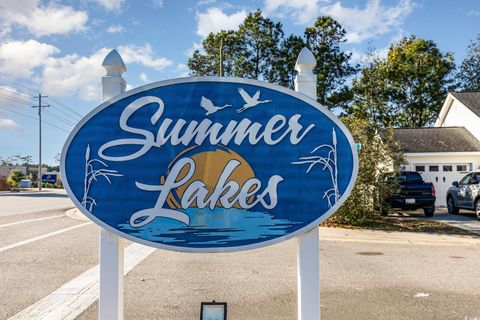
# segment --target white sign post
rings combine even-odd
[[[124,254],[123,239],[111,232],[103,228],[100,228],[100,283],[99,306],[99,320],[123,320],[123,286]],[[106,57],[103,62],[102,66],[106,69],[107,73],[102,79],[102,102],[125,92],[126,82],[122,77],[122,73],[126,71],[125,65],[120,55],[116,50],[112,50]]]
[[[319,245],[319,230],[317,225],[313,229],[298,237],[297,242],[297,266],[298,278],[297,282],[298,290],[298,320],[320,320],[320,290]],[[317,77],[313,74],[313,70],[316,65],[316,59],[309,49],[303,48],[297,59],[295,69],[299,72],[295,79],[295,91],[302,93],[316,101],[316,93]]]

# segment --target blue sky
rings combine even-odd
[[[37,102],[31,97],[40,93],[50,96],[44,102],[52,106],[44,113],[43,140],[43,162],[54,164],[54,156],[60,151],[72,125],[100,103],[100,80],[105,71],[100,65],[109,50],[117,48],[125,61],[128,71],[124,76],[130,89],[146,83],[188,75],[187,61],[190,54],[208,33],[226,29],[236,29],[249,11],[261,9],[268,18],[282,22],[286,34],[300,34],[320,15],[331,15],[345,26],[348,41],[344,46],[345,50],[351,51],[354,62],[359,62],[367,47],[375,48],[381,56],[386,54],[389,45],[404,36],[412,34],[435,41],[443,52],[453,52],[457,63],[463,59],[467,45],[480,30],[480,2],[476,0],[370,0],[364,1],[338,0],[263,0],[231,1],[143,0],[139,1],[117,0],[44,1],[36,0],[0,0],[0,157],[5,158],[13,154],[32,155],[34,162],[38,161],[38,129],[37,110],[29,107]]]

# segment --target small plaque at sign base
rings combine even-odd
[[[218,302],[212,301],[214,302],[203,302],[201,303],[201,307],[200,320],[227,320],[227,303],[223,302]]]

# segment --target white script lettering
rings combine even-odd
[[[315,125],[311,124],[304,128],[300,122],[301,114],[296,114],[287,119],[282,115],[276,115],[269,119],[265,125],[245,118],[238,122],[232,120],[225,126],[219,123],[215,123],[209,119],[204,119],[200,122],[196,121],[187,122],[183,119],[179,119],[175,122],[169,118],[163,119],[156,134],[144,129],[132,127],[128,122],[129,118],[140,108],[149,104],[154,103],[158,105],[158,109],[150,119],[151,125],[156,125],[163,113],[165,106],[160,98],[152,96],[146,96],[138,99],[131,103],[123,110],[119,120],[120,127],[123,131],[141,136],[136,138],[123,138],[107,142],[100,147],[98,153],[101,158],[110,161],[127,161],[141,157],[153,147],[160,147],[169,142],[173,145],[189,145],[192,141],[197,145],[201,145],[206,139],[212,145],[222,144],[226,146],[231,142],[239,146],[245,140],[254,145],[262,140],[269,145],[275,145],[288,137],[292,145],[298,144]],[[133,146],[141,147],[132,154],[122,155],[107,155],[105,150],[119,146]]]
[[[258,194],[262,186],[261,181],[255,178],[250,178],[241,186],[236,182],[229,179],[234,170],[240,165],[240,161],[231,159],[227,164],[219,177],[212,193],[207,197],[209,191],[206,186],[202,181],[198,180],[191,182],[183,193],[181,201],[181,207],[187,210],[195,201],[198,208],[209,208],[213,210],[219,201],[224,208],[232,208],[236,204],[243,209],[249,209],[260,203],[265,209],[272,209],[276,207],[278,201],[277,192],[277,185],[285,179],[278,175],[274,175],[270,178],[264,191]],[[188,182],[195,172],[195,163],[193,159],[186,157],[180,159],[174,164],[165,180],[164,184],[156,185],[152,185],[136,182],[136,185],[139,189],[147,191],[160,191],[159,196],[154,207],[138,211],[133,214],[130,219],[130,225],[133,227],[140,227],[146,225],[151,222],[157,217],[164,217],[177,220],[185,224],[189,225],[189,216],[179,210],[169,209],[163,207],[170,192]],[[180,173],[184,168],[187,169],[187,173],[177,181]]]

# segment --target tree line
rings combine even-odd
[[[211,33],[202,41],[202,50],[195,50],[187,63],[192,76],[230,76],[262,80],[293,88],[295,74],[294,67],[300,50],[304,47],[308,47],[316,57],[317,65],[314,71],[318,76],[317,89],[318,102],[330,109],[341,108],[343,115],[366,120],[371,124],[382,128],[397,127],[421,127],[433,124],[439,112],[448,91],[461,90],[480,90],[480,34],[471,43],[467,49],[466,57],[457,68],[452,53],[441,51],[435,42],[411,35],[390,46],[386,58],[379,58],[372,49],[365,54],[366,59],[360,64],[351,63],[352,53],[342,50],[341,45],[346,42],[346,32],[340,23],[328,16],[319,16],[313,25],[306,28],[303,35],[285,35],[281,24],[263,16],[260,10],[250,13],[236,31],[221,31],[217,33]]]

